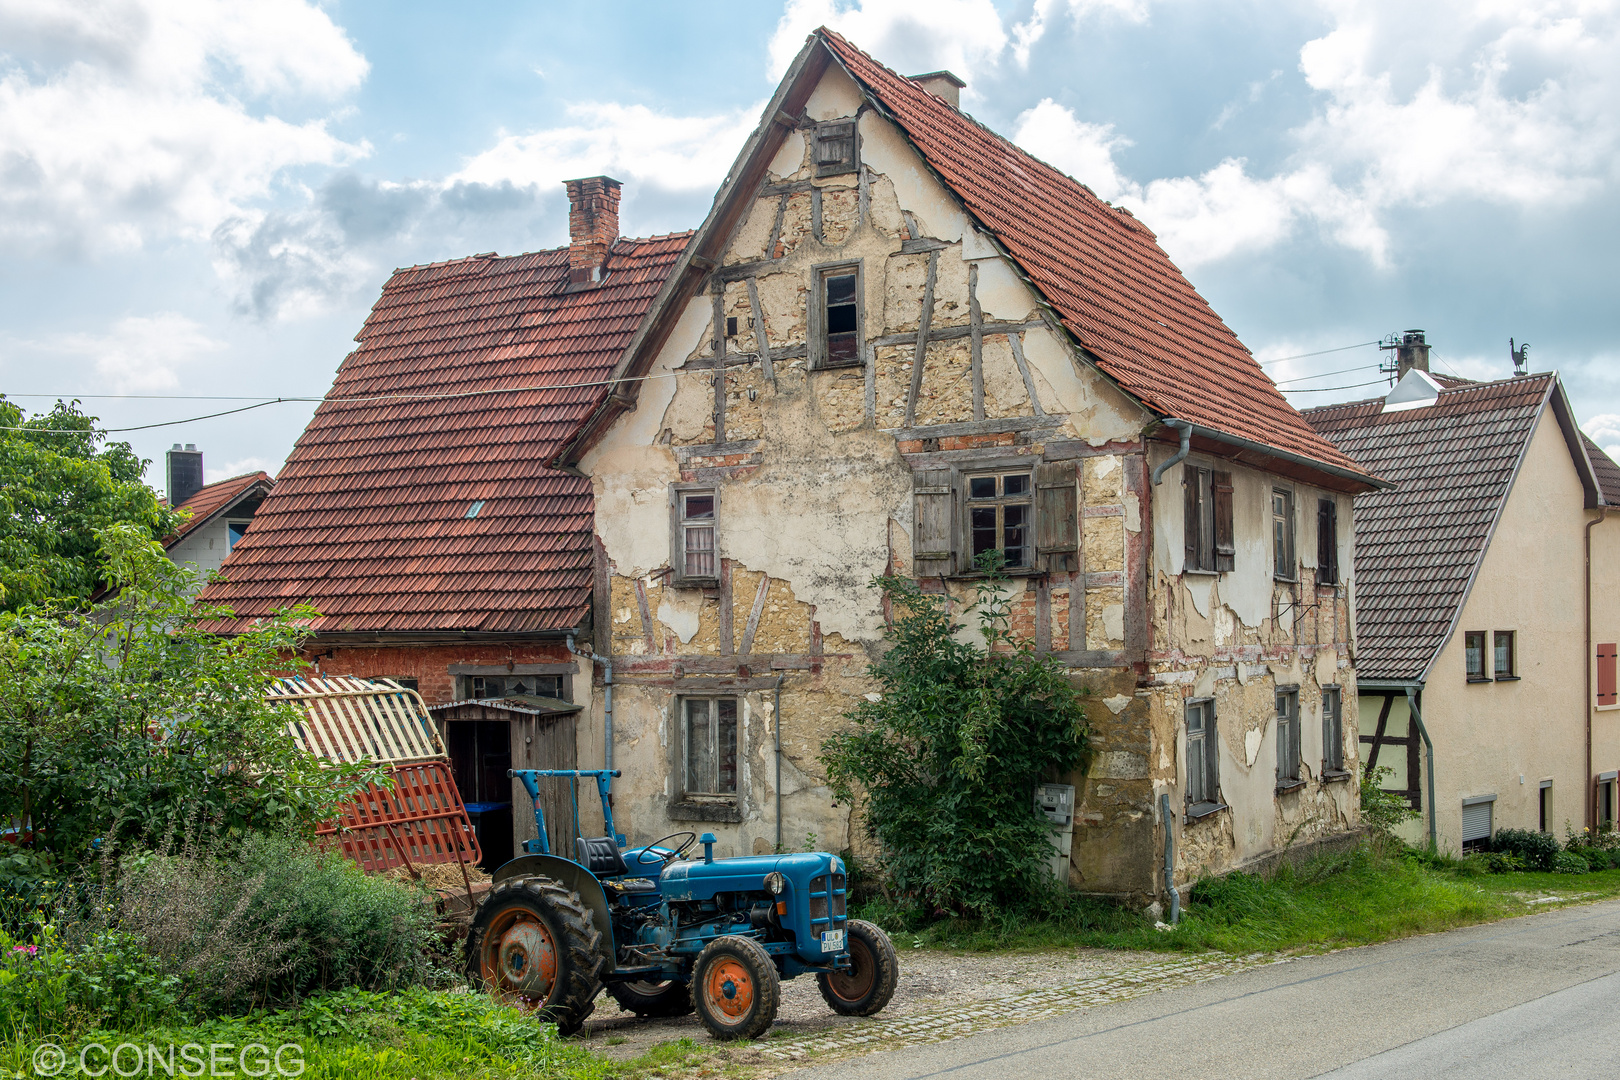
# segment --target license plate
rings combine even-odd
[[[845,946],[845,930],[840,930],[822,932],[821,937],[821,948],[824,953],[842,951]]]

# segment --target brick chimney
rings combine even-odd
[[[602,281],[610,248],[619,235],[619,207],[621,182],[605,175],[565,181],[570,204],[569,219],[570,242],[569,283],[592,283]]]
[[[1428,373],[1429,369],[1429,357],[1430,347],[1426,342],[1425,330],[1413,329],[1402,334],[1399,344],[1395,346],[1397,358],[1397,380],[1405,376],[1408,371],[1415,369]]]
[[[942,70],[911,76],[910,79],[928,93],[941,99],[956,108],[960,109],[960,92],[966,85],[964,81],[947,70]]]

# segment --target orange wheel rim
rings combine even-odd
[[[484,980],[500,994],[521,997],[543,1002],[548,999],[556,982],[557,962],[555,942],[549,928],[537,915],[523,907],[516,906],[500,912],[492,919],[481,946],[480,969]]]
[[[707,999],[723,1020],[728,1023],[739,1023],[749,1014],[754,998],[754,986],[751,974],[743,964],[729,957],[722,957],[711,964],[705,978],[705,991]]]
[[[851,937],[849,945],[850,968],[846,970],[836,970],[828,974],[827,981],[834,994],[842,1000],[853,1003],[861,1000],[871,991],[876,975],[876,965],[867,944],[858,938]]]

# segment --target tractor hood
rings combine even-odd
[[[666,901],[707,900],[720,893],[755,892],[765,891],[764,877],[774,871],[782,873],[792,889],[804,889],[812,878],[831,873],[843,874],[845,869],[841,859],[828,853],[818,852],[719,859],[709,863],[702,860],[675,862],[664,870],[659,881]]]

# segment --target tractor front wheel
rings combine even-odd
[[[779,974],[769,955],[756,940],[740,936],[726,935],[714,939],[701,952],[693,969],[692,990],[698,1014],[704,1025],[717,1040],[755,1039],[771,1027],[777,1014],[780,996]]]
[[[673,981],[658,982],[634,982],[611,984],[607,987],[608,993],[626,1010],[643,1017],[675,1017],[687,1015],[693,1011],[694,1006],[690,989],[687,985]]]
[[[818,974],[817,980],[823,998],[834,1011],[842,1015],[869,1016],[881,1011],[890,1001],[896,987],[898,975],[897,954],[887,934],[873,923],[851,919],[847,924],[850,968]]]
[[[594,1008],[594,1000],[601,989],[600,972],[605,962],[601,935],[577,893],[546,877],[524,877],[500,881],[490,892],[474,918],[467,944],[467,974],[473,985],[485,985],[494,995],[536,1008],[566,1036],[577,1032]]]

